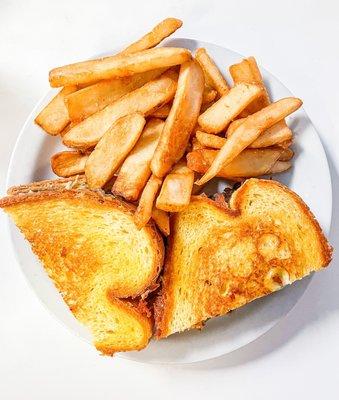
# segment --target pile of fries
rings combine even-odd
[[[156,26],[153,30],[118,54],[100,59],[81,62],[50,70],[49,79],[52,87],[63,87],[34,120],[48,134],[61,136],[64,145],[72,149],[55,154],[50,161],[56,176],[67,177],[78,174],[85,174],[89,188],[109,190],[114,194],[136,204],[135,221],[141,229],[152,217],[165,235],[169,234],[169,212],[179,212],[189,204],[192,192],[198,193],[208,181],[215,177],[238,181],[251,177],[282,172],[290,168],[293,152],[290,148],[293,134],[283,119],[301,106],[302,102],[296,98],[287,98],[271,103],[255,58],[250,57],[228,68],[233,80],[233,86],[229,85],[215,63],[204,48],[199,48],[194,55],[186,48],[154,47],[182,26],[182,21],[169,17]]]

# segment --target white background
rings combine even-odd
[[[5,180],[9,159],[17,136],[29,112],[48,89],[47,72],[53,67],[91,56],[135,39],[164,17],[175,16],[184,20],[184,26],[176,36],[194,38],[216,43],[247,55],[253,55],[294,93],[304,100],[304,106],[320,135],[330,164],[333,188],[333,211],[331,243],[339,249],[339,156],[338,152],[339,98],[338,72],[339,68],[339,8],[337,0],[307,1],[285,0],[281,2],[252,0],[232,1],[195,0],[137,1],[12,1],[0,0],[0,177],[1,193],[5,194]],[[160,399],[203,398],[220,399],[339,399],[339,266],[335,259],[329,269],[315,276],[307,292],[292,312],[265,336],[242,349],[217,360],[183,367],[138,364],[118,358],[102,358],[89,346],[72,335],[45,310],[26,283],[13,254],[7,231],[5,215],[1,214],[0,219],[0,399],[6,399]]]

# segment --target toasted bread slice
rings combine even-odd
[[[48,180],[44,180],[26,184],[10,187],[7,191],[8,196],[27,194],[36,193],[34,192],[52,191],[62,189],[86,189],[87,185],[85,175],[77,175],[71,177]]]
[[[12,218],[31,245],[33,251],[39,258],[76,318],[91,328],[96,347],[105,354],[111,354],[117,351],[141,349],[146,346],[152,332],[152,324],[150,319],[136,307],[137,301],[132,299],[142,294],[154,285],[162,266],[164,255],[163,241],[152,222],[139,231],[133,221],[134,207],[111,196],[104,195],[102,191],[91,191],[86,188],[84,178],[66,179],[50,181],[14,188],[9,191],[10,195],[0,201],[0,205]]]
[[[172,215],[170,244],[164,271],[162,291],[155,303],[156,336],[161,339],[176,332],[192,328],[211,317],[222,315],[255,299],[266,295],[278,289],[328,265],[331,259],[332,250],[313,215],[306,205],[296,194],[277,182],[264,180],[249,179],[232,195],[229,208],[227,203],[213,201],[205,197],[193,197],[189,206],[180,213]]]
[[[73,312],[77,319],[90,328],[93,336],[93,341],[96,348],[103,354],[108,355],[112,355],[116,352],[140,350],[146,347],[152,335],[153,327],[153,323],[150,317],[150,313],[143,302],[133,302],[116,298],[108,291],[98,285],[97,288],[90,293],[83,305]]]

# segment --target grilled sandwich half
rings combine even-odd
[[[65,301],[77,319],[90,328],[96,348],[104,354],[112,354],[118,351],[139,350],[146,346],[152,334],[152,324],[148,310],[141,298],[145,292],[153,289],[163,263],[164,253],[163,241],[152,222],[139,231],[133,221],[134,207],[102,192],[88,190],[83,177],[51,181],[45,181],[16,187],[8,190],[8,196],[0,200],[0,205],[12,218],[31,245],[33,252],[37,255]]]
[[[306,205],[296,194],[277,182],[264,180],[249,179],[232,195],[229,206],[225,201],[214,201],[204,197],[193,197],[189,206],[183,211],[172,216],[171,236],[167,258],[164,269],[162,290],[155,304],[156,336],[160,338],[198,326],[211,317],[222,315],[260,297],[267,295],[328,265],[331,259],[332,249],[323,234],[319,225]]]

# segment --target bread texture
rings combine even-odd
[[[0,205],[12,218],[31,245],[33,251],[38,257],[76,318],[89,327],[93,334],[95,346],[104,354],[112,354],[117,351],[138,350],[146,346],[152,334],[152,322],[145,307],[140,307],[140,296],[154,286],[162,267],[164,256],[163,240],[152,222],[139,231],[135,225],[133,218],[134,206],[98,191],[92,191],[86,188],[84,178],[77,178],[43,182],[11,189],[8,196],[0,201]]]
[[[232,195],[229,205],[223,200],[214,201],[202,196],[193,197],[190,204],[184,211],[171,216],[171,235],[164,271],[162,289],[155,303],[156,338],[163,338],[175,333],[196,327],[211,317],[222,315],[260,297],[267,295],[328,265],[332,255],[332,250],[313,215],[304,202],[293,192],[277,182],[257,179],[249,179]]]

